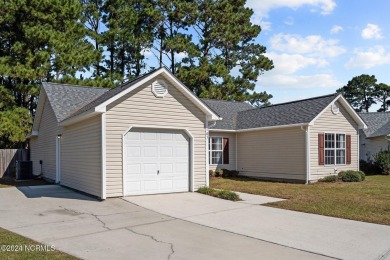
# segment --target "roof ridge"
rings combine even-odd
[[[201,98],[199,99],[206,100],[214,101],[223,102],[237,103],[241,103],[250,105],[251,104],[244,102],[246,101],[242,101],[230,100],[231,101],[227,100],[212,99],[210,98]]]
[[[51,82],[42,82],[42,84],[48,85],[46,84],[57,85],[61,85],[71,87],[85,88],[92,89],[105,89],[110,90],[111,88],[98,87],[90,86],[86,86],[74,84],[61,83]]]
[[[324,95],[310,98],[303,99],[290,101],[276,104],[274,104],[267,106],[259,108],[254,108],[257,109],[263,109],[267,108],[272,107],[283,105],[291,104],[300,102],[305,101],[318,99],[327,97],[334,96],[336,97],[338,95],[337,93],[333,93],[333,94]]]

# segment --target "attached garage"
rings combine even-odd
[[[124,137],[124,195],[131,195],[150,194],[180,192],[188,192],[190,188],[190,138],[184,131],[168,129],[158,129],[132,128]]]
[[[208,185],[207,147],[208,143],[208,125],[210,121],[221,120],[219,116],[199,99],[165,68],[159,68],[113,89],[106,89],[50,83],[42,83],[39,103],[30,140],[33,164],[36,169],[34,174],[38,175],[40,170],[39,165],[42,160],[43,177],[55,180],[57,183],[94,195],[103,199],[122,196],[194,191],[200,187]]]

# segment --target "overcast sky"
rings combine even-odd
[[[333,93],[348,82],[352,77],[364,74],[375,75],[378,81],[390,85],[390,0],[266,0],[248,0],[247,6],[253,9],[255,13],[252,22],[261,25],[262,31],[257,41],[267,47],[267,56],[273,60],[275,68],[259,77],[257,87],[258,92],[264,90],[274,95],[271,103],[277,103]]]

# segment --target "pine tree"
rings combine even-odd
[[[389,101],[390,93],[390,86],[387,85],[383,83],[382,83],[375,85],[376,99],[376,100],[380,102],[382,104],[380,109],[376,110],[379,112],[387,112],[390,105],[390,99]]]
[[[256,82],[259,75],[265,71],[273,68],[272,61],[263,55],[267,49],[263,46],[254,42],[260,33],[261,27],[251,24],[250,19],[253,14],[252,10],[245,7],[245,0],[232,1],[226,0],[215,1],[211,0],[196,0],[196,6],[198,7],[195,25],[191,28],[196,32],[198,39],[196,46],[196,51],[190,54],[179,64],[177,76],[191,89],[199,96],[208,98],[243,101],[247,100],[259,106],[265,105],[272,96],[264,92],[258,93],[254,92]]]

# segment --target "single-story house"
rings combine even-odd
[[[292,181],[309,182],[344,169],[358,169],[358,130],[365,127],[364,123],[341,95],[331,95],[277,105],[259,109],[243,103],[199,99],[165,68],[160,68],[113,89],[96,88],[43,82],[30,139],[31,157],[34,172],[63,185],[102,198],[133,195],[192,191],[209,184],[209,169],[221,168],[236,169],[246,176]]]
[[[367,126],[367,128],[360,131],[360,159],[367,161],[372,160],[374,155],[381,151],[389,151],[390,145],[390,112],[373,112],[371,113],[359,113],[360,117],[363,119]]]

